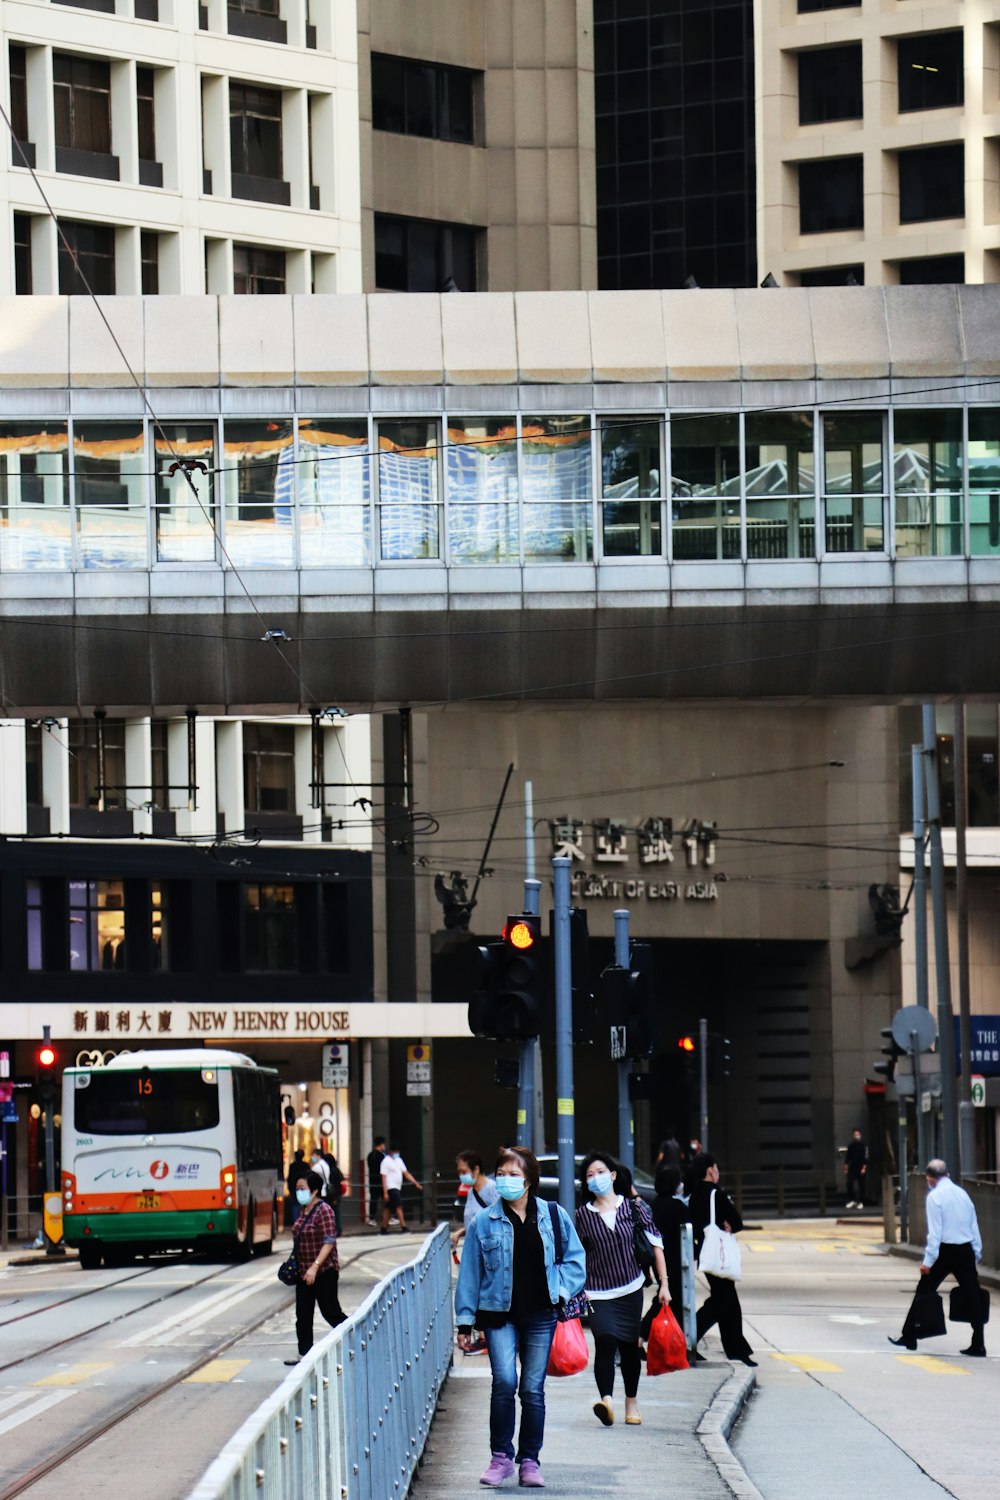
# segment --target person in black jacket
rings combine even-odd
[[[846,1148],[844,1166],[847,1196],[847,1208],[864,1208],[868,1156],[868,1148],[863,1138],[861,1130],[856,1128]]]
[[[669,1306],[677,1321],[683,1326],[681,1253],[681,1226],[688,1222],[688,1206],[681,1192],[681,1175],[678,1167],[664,1165],[657,1170],[655,1182],[657,1195],[651,1206],[652,1219],[662,1238],[670,1298]],[[655,1295],[645,1315],[640,1330],[641,1339],[646,1342],[659,1307],[659,1299]]]
[[[700,1256],[706,1227],[709,1223],[713,1190],[715,1194],[715,1224],[735,1234],[743,1228],[742,1220],[729,1196],[717,1189],[720,1173],[715,1157],[702,1152],[692,1160],[688,1178],[690,1219],[694,1229],[696,1255]],[[706,1273],[710,1295],[697,1311],[697,1336],[699,1341],[710,1328],[717,1324],[727,1358],[740,1361],[749,1366],[756,1366],[752,1350],[743,1333],[742,1314],[735,1282]]]

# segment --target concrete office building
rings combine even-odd
[[[0,196],[8,220],[0,242],[0,287],[5,292],[48,294],[83,290],[25,162],[34,166],[64,234],[92,288],[101,294],[353,292],[362,288],[356,6],[336,0],[119,0],[1,0],[3,100],[17,143],[7,141],[0,155]]]

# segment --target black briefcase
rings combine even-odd
[[[937,1292],[921,1292],[915,1297],[911,1311],[911,1328],[915,1339],[921,1339],[940,1336],[947,1332],[942,1298]]]
[[[957,1286],[951,1289],[949,1299],[949,1321],[955,1323],[971,1323],[964,1289]],[[979,1294],[981,1309],[981,1319],[984,1324],[989,1322],[990,1296],[987,1288],[979,1287]]]

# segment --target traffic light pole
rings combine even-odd
[[[617,1061],[617,1081],[619,1144],[619,1161],[633,1174],[635,1166],[635,1150],[633,1109],[629,1094],[629,1077],[631,1069],[631,1058],[625,1057]],[[614,910],[615,964],[626,970],[630,967],[629,923],[631,913],[626,909]]]
[[[537,1038],[531,1038],[521,1044],[519,1063],[517,1111],[515,1139],[517,1143],[531,1150],[537,1150],[534,1135],[535,1112],[536,1064],[539,1045]],[[541,883],[537,879],[527,878],[524,883],[524,913],[536,916],[540,916],[540,895]]]
[[[913,896],[916,991],[915,999],[917,1004],[929,1009],[927,908],[925,799],[924,791],[925,771],[922,746],[914,745],[911,749],[913,836],[914,844],[914,873]],[[918,1165],[922,1170],[932,1155],[927,1138],[929,1118],[918,1111],[916,1120]],[[906,1167],[905,1161],[900,1170],[904,1175]]]
[[[922,709],[926,776],[925,783],[927,818],[930,839],[932,912],[935,947],[935,976],[937,999],[938,1044],[941,1060],[941,1088],[943,1155],[950,1171],[959,1176],[961,1168],[957,1132],[957,1096],[947,917],[947,900],[942,839],[940,792],[934,706],[925,705]]]
[[[700,1138],[703,1152],[707,1152],[709,1148],[708,1087],[708,1044],[709,1040],[707,1019],[701,1017],[699,1024],[698,1060],[699,1064],[700,1122]]]
[[[570,925],[571,861],[566,857],[553,857],[552,862],[554,877],[554,957],[556,1026],[557,1142],[559,1181],[559,1203],[571,1216],[575,1209],[575,1123],[574,1104],[571,949]]]
[[[45,1113],[45,1166],[46,1194],[52,1194],[56,1191],[54,1126],[55,1104],[54,1091],[50,1080],[47,1098],[43,1097]],[[53,1242],[43,1228],[46,1253],[50,1256],[65,1252]],[[43,1025],[43,1043],[49,1043],[51,1038],[50,1025]],[[43,1227],[45,1221],[43,1212]]]

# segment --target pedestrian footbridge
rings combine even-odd
[[[101,299],[7,298],[0,313],[0,691],[26,713],[236,711],[526,700],[891,698],[994,691],[1000,615],[1000,286],[334,297]]]

